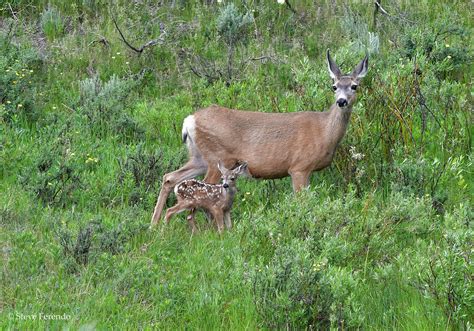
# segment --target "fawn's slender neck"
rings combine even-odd
[[[233,187],[231,186],[226,189],[227,188],[222,188],[225,196],[226,202],[226,206],[227,204],[228,208],[231,208],[233,203],[234,198],[237,191],[236,187]]]

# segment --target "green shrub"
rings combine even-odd
[[[59,11],[55,7],[49,6],[42,12],[40,20],[41,26],[43,31],[47,38],[51,41],[61,36],[64,32],[64,22]]]
[[[239,43],[243,43],[247,40],[248,34],[248,27],[253,21],[252,15],[248,13],[244,15],[240,14],[234,4],[231,3],[224,7],[217,18],[217,30],[224,42],[228,47],[233,47]]]
[[[37,103],[38,93],[36,85],[37,81],[37,72],[41,69],[42,61],[36,49],[30,46],[26,43],[18,44],[13,43],[8,36],[0,35],[0,45],[2,45],[0,52],[0,100],[2,107],[0,114],[0,121],[10,123],[18,120],[23,116],[32,121],[38,117],[40,112],[36,108],[40,106]]]
[[[108,81],[104,82],[97,76],[83,80],[79,84],[80,99],[79,100],[80,114],[86,117],[89,126],[99,134],[103,134],[103,130],[114,130],[126,136],[139,136],[144,133],[133,118],[125,112],[133,87],[138,83],[131,80],[120,78],[114,75]]]
[[[461,329],[469,328],[474,312],[472,304],[474,297],[474,288],[472,284],[472,251],[474,234],[472,221],[473,217],[473,208],[463,202],[455,212],[446,214],[444,223],[437,240],[431,240],[425,248],[413,252],[404,258],[411,262],[406,264],[414,267],[405,271],[413,281],[411,285],[418,289],[426,296],[432,298],[444,313],[447,320],[452,320],[454,324]]]

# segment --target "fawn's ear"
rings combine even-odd
[[[226,168],[225,167],[221,161],[219,161],[217,165],[218,168],[221,173],[222,174],[223,174],[229,170]]]
[[[244,175],[250,177],[251,177],[251,174],[249,173],[248,166],[247,162],[242,162],[234,171],[236,174],[240,175]]]

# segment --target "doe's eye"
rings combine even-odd
[[[231,177],[231,180],[234,181],[235,179],[235,177]]]
[[[337,90],[337,86],[333,85],[332,87],[333,91],[336,91]]]
[[[358,86],[354,84],[355,85],[351,85],[351,89],[354,90],[356,90]]]

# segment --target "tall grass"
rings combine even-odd
[[[472,283],[472,115],[470,111],[472,52],[472,24],[465,4],[438,1],[381,3],[389,15],[378,13],[373,27],[374,6],[363,3],[293,1],[290,8],[275,1],[236,3],[173,1],[168,4],[121,2],[112,7],[101,1],[15,1],[0,5],[0,166],[0,329],[112,328],[205,329],[393,329],[422,330],[468,329],[472,327],[474,293]],[[294,196],[289,179],[269,181],[241,181],[232,216],[236,227],[220,236],[202,215],[198,217],[199,233],[191,236],[183,217],[150,232],[147,228],[163,175],[183,165],[188,154],[180,139],[182,119],[197,109],[214,103],[232,108],[271,112],[320,111],[328,108],[334,99],[323,53],[328,47],[345,72],[369,53],[369,72],[363,81],[347,133],[330,168],[313,175],[310,188]],[[129,44],[139,46],[162,35],[164,41],[138,54],[126,46],[111,20],[115,18]],[[40,320],[40,313],[57,319]]]

